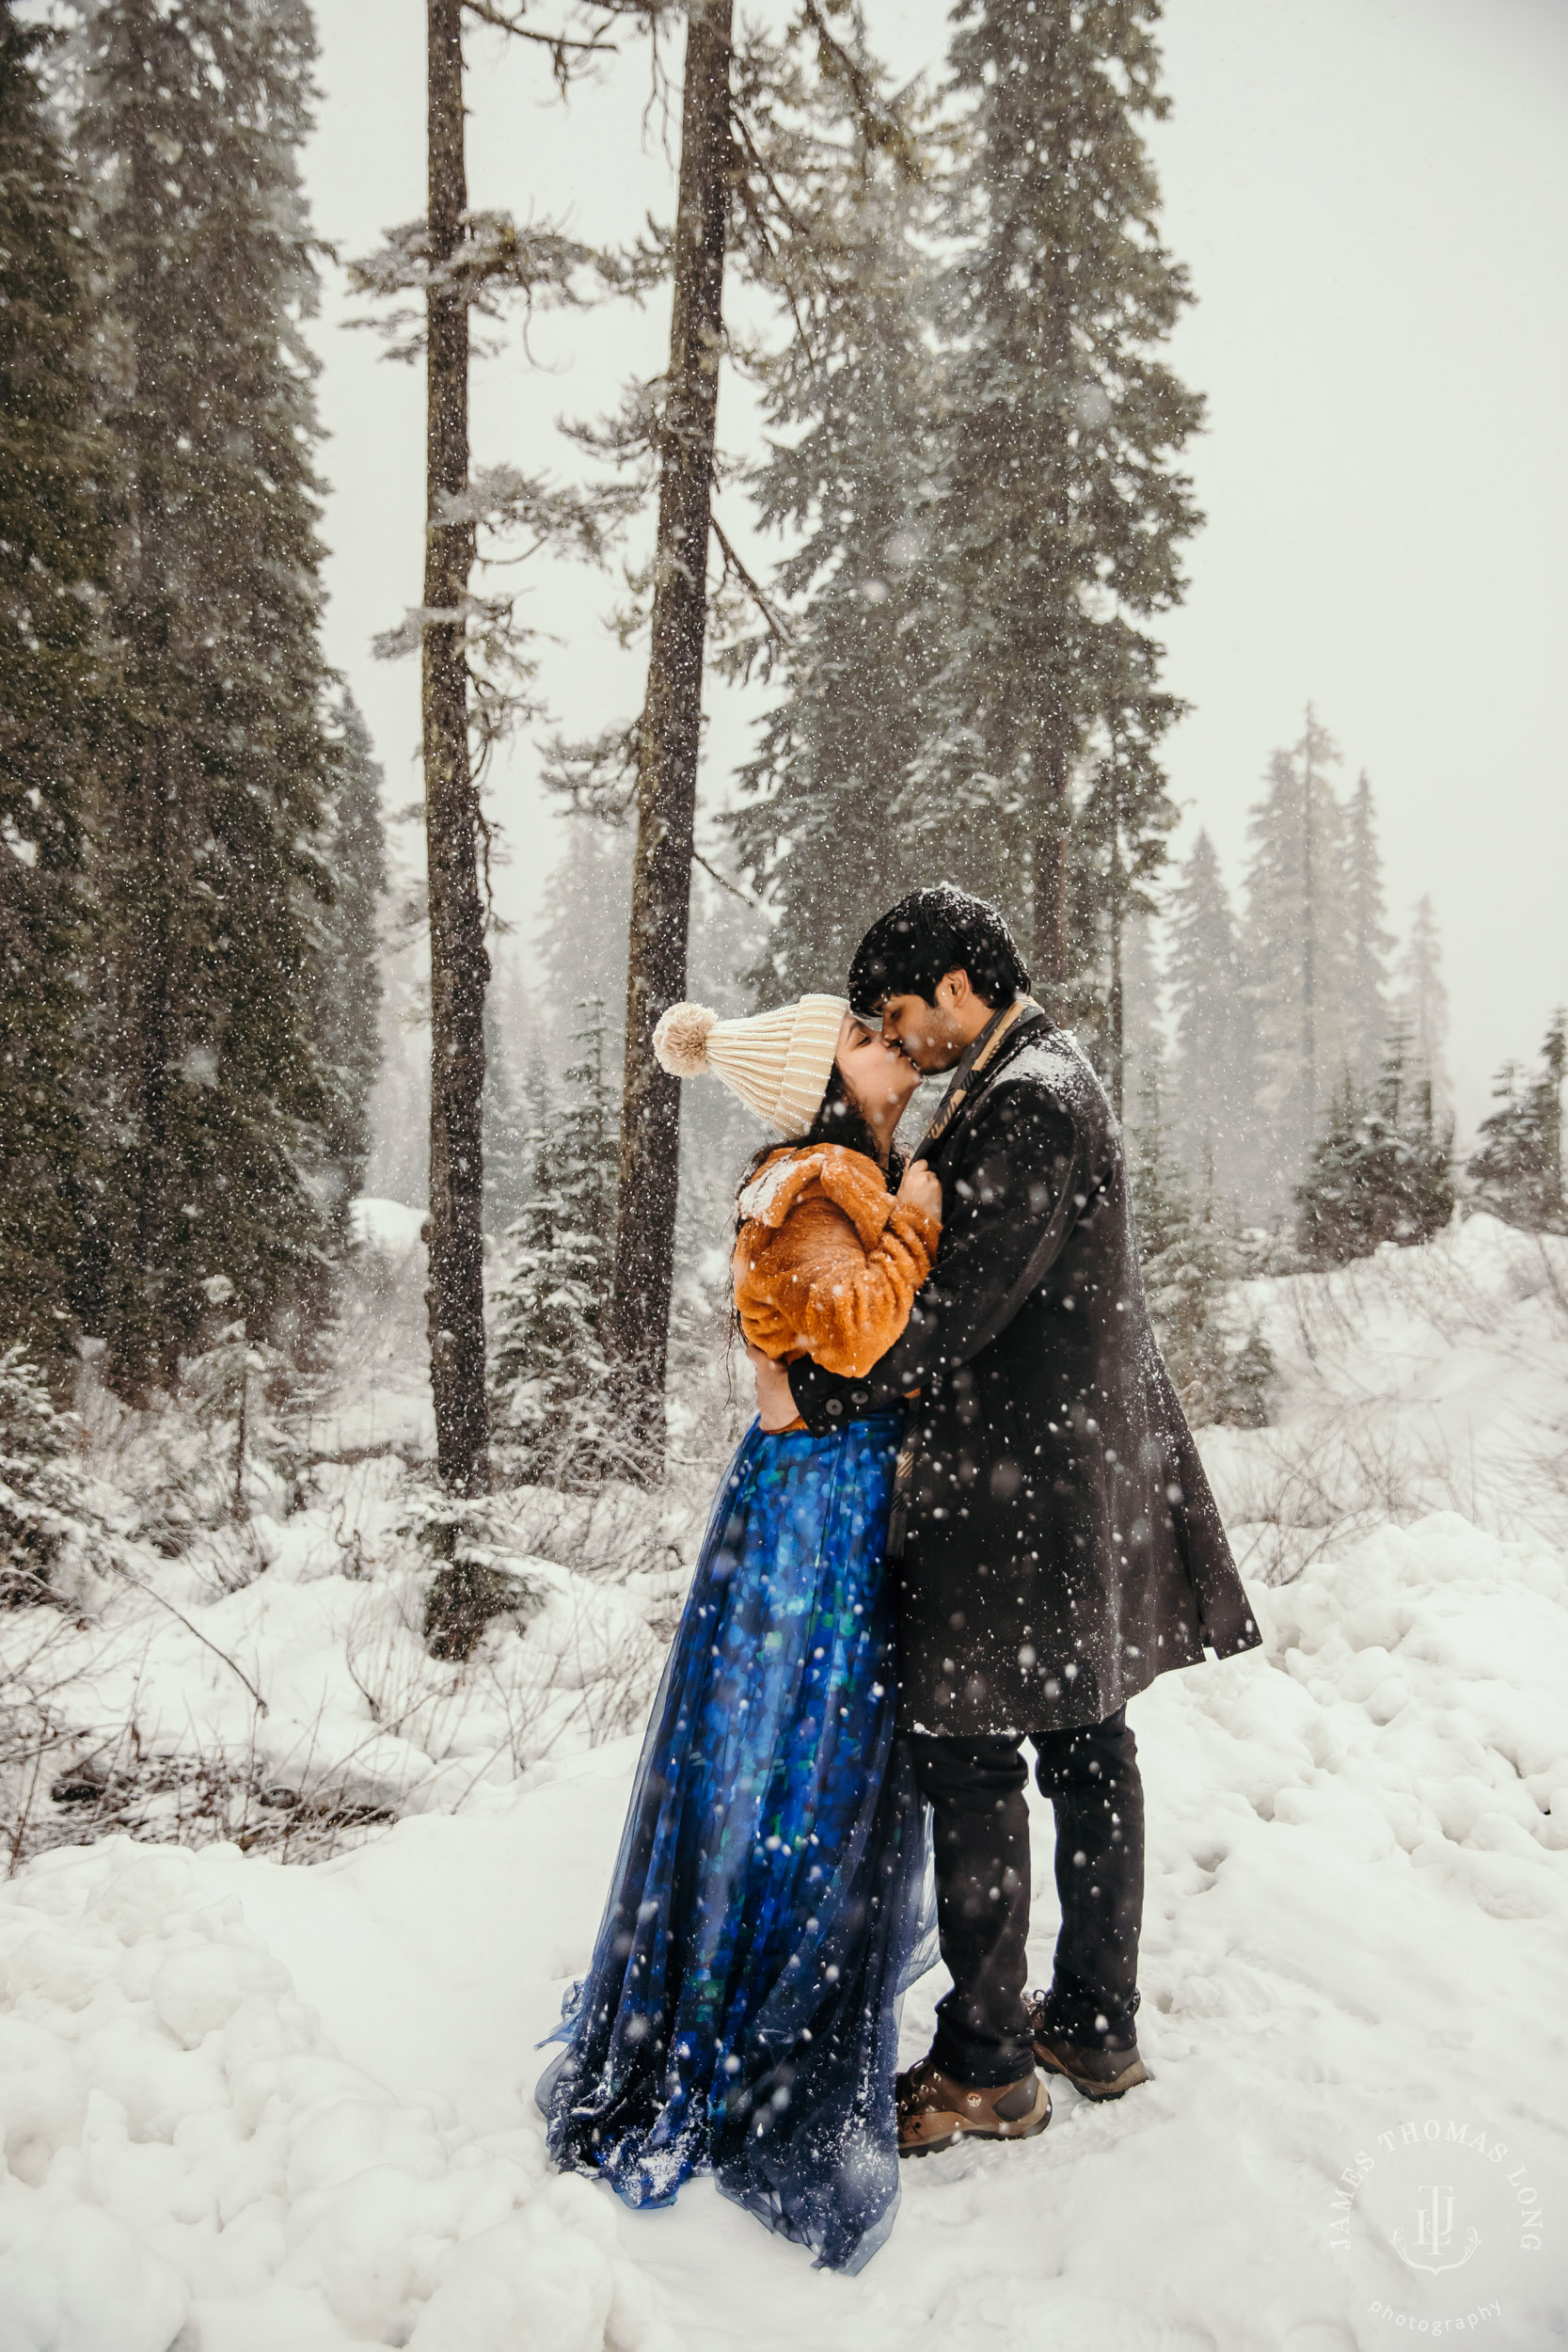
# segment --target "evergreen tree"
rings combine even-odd
[[[0,1610],[30,1605],[49,1598],[51,1572],[68,1546],[91,1553],[104,1527],[91,1504],[89,1481],[72,1458],[81,1431],[76,1416],[59,1408],[39,1366],[16,1344],[0,1349]]]
[[[1176,458],[1201,419],[1201,404],[1155,355],[1188,298],[1186,278],[1159,236],[1157,187],[1142,128],[1169,110],[1158,85],[1157,0],[962,0],[952,51],[953,88],[969,108],[954,193],[955,256],[943,287],[941,324],[949,350],[942,416],[942,494],[934,532],[948,604],[945,673],[932,700],[930,771],[963,834],[971,872],[1031,935],[1037,986],[1061,993],[1087,953],[1073,922],[1073,780],[1096,730],[1117,750],[1121,797],[1155,802],[1156,746],[1180,707],[1156,685],[1160,648],[1142,624],[1180,596],[1180,546],[1199,519]]]
[[[1371,1219],[1363,1187],[1366,1104],[1347,1069],[1343,1073],[1319,1136],[1313,1145],[1304,1181],[1294,1188],[1297,1248],[1312,1266],[1340,1263],[1368,1253],[1373,1245],[1366,1238]]]
[[[1350,933],[1346,1010],[1350,1068],[1357,1087],[1366,1093],[1377,1083],[1389,1029],[1387,954],[1394,941],[1385,927],[1386,909],[1370,784],[1363,770],[1348,810],[1345,899]]]
[[[429,981],[421,886],[409,884],[406,866],[394,856],[388,919],[384,927],[380,965],[382,1006],[380,1027],[380,1069],[371,1105],[372,1154],[366,1176],[367,1191],[412,1205],[426,1200],[428,1180],[429,1104]]]
[[[1265,798],[1252,811],[1244,937],[1261,1130],[1269,1141],[1259,1173],[1265,1200],[1275,1206],[1288,1198],[1316,1136],[1320,1112],[1353,1062],[1354,1049],[1348,1013],[1351,937],[1344,900],[1347,865],[1345,814],[1327,779],[1339,753],[1308,707],[1303,737],[1291,752],[1276,752],[1271,758]]]
[[[1277,1363],[1257,1321],[1249,1327],[1246,1338],[1228,1366],[1225,1406],[1219,1418],[1228,1425],[1248,1428],[1264,1427],[1269,1422],[1271,1391],[1277,1378]]]
[[[187,1359],[182,1369],[182,1398],[216,1450],[228,1455],[225,1478],[230,1515],[237,1520],[248,1518],[251,1489],[260,1482],[263,1492],[281,1493],[287,1509],[297,1500],[297,1482],[307,1450],[293,1367],[281,1350],[253,1339],[243,1319],[219,1326],[201,1353]],[[210,1306],[219,1311],[229,1303],[231,1291],[226,1277],[215,1277],[204,1285]]]
[[[1224,1418],[1229,1392],[1229,1361],[1227,1343],[1226,1285],[1232,1272],[1232,1250],[1217,1217],[1211,1189],[1199,1205],[1185,1173],[1172,1153],[1162,1110],[1159,1073],[1150,1067],[1142,1079],[1132,1172],[1133,1214],[1140,1263],[1151,1321],[1168,1371],[1190,1421],[1202,1427]]]
[[[577,1011],[586,998],[602,997],[606,1007],[606,1061],[619,1073],[622,1058],[633,842],[629,825],[608,823],[574,810],[562,819],[562,847],[535,937],[541,1045],[550,1066],[560,1067],[578,1025]]]
[[[333,1185],[332,1222],[338,1239],[344,1233],[348,1204],[362,1192],[371,1148],[370,1105],[381,1065],[381,910],[387,888],[386,843],[382,808],[383,771],[373,757],[370,732],[352,694],[344,689],[338,707],[339,783],[326,855],[333,898],[324,922],[316,1042],[331,1089],[324,1141]]]
[[[566,1100],[534,1136],[531,1198],[506,1236],[492,1316],[491,1411],[497,1463],[513,1479],[575,1488],[591,1486],[631,1462],[628,1439],[618,1424],[616,1391],[602,1327],[613,1244],[618,1143],[614,1082],[606,1063],[606,1018],[603,1001],[584,1003],[579,1058],[564,1074]]]
[[[0,1347],[20,1343],[55,1371],[71,1334],[81,1217],[91,1213],[91,1173],[80,1101],[86,1022],[82,834],[98,721],[98,619],[109,561],[109,452],[96,427],[89,366],[94,319],[91,256],[79,194],[48,119],[35,61],[43,36],[19,26],[10,0],[0,0]]]
[[[1516,1063],[1504,1065],[1492,1090],[1499,1107],[1481,1121],[1478,1147],[1466,1170],[1477,1188],[1477,1205],[1527,1231],[1568,1232],[1568,1197],[1565,1193],[1562,1136],[1564,1077],[1568,1063],[1568,1014],[1560,1009],[1553,1017],[1543,1048],[1540,1071],[1526,1084]]]
[[[1437,1132],[1429,1085],[1408,1079],[1404,1041],[1397,1035],[1388,1047],[1375,1094],[1369,1103],[1346,1070],[1303,1181],[1295,1189],[1297,1247],[1310,1265],[1322,1268],[1369,1255],[1386,1241],[1407,1247],[1429,1239],[1450,1220],[1454,1204],[1450,1132]]]
[[[1134,1123],[1147,1071],[1164,1072],[1167,1062],[1162,999],[1162,977],[1155,939],[1154,917],[1140,910],[1132,915],[1125,928],[1122,955],[1124,1056],[1124,1086],[1131,1121]]]
[[[484,1190],[486,1232],[503,1233],[520,1214],[530,1190],[533,1139],[541,1123],[542,1110],[527,1099],[532,1041],[524,1011],[524,996],[514,961],[497,962],[485,1000]]]
[[[805,330],[761,370],[769,453],[750,485],[760,524],[797,541],[771,589],[788,625],[774,617],[726,650],[726,666],[784,690],[762,723],[757,753],[740,773],[743,803],[727,819],[737,863],[778,915],[752,978],[762,1002],[841,984],[856,944],[878,911],[936,872],[973,879],[962,838],[920,774],[942,639],[932,612],[938,373],[923,310],[929,275],[922,236],[932,208],[928,189],[847,124],[839,85],[824,88],[810,193],[815,235],[832,239],[835,261],[802,291]]]
[[[312,247],[298,181],[297,151],[309,126],[313,36],[305,0],[105,0],[86,22],[87,85],[79,135],[97,186],[114,377],[106,416],[128,487],[130,516],[117,562],[112,614],[123,727],[101,772],[99,894],[103,905],[106,1121],[112,1162],[100,1233],[98,1326],[110,1340],[109,1375],[128,1394],[173,1375],[209,1314],[203,1282],[227,1277],[239,1312],[258,1338],[312,1286],[327,1230],[316,1191],[332,1104],[313,1037],[319,907],[329,898],[324,832],[337,758],[324,722],[312,373],[302,323],[316,296]]]
[[[1113,727],[1103,752],[1090,765],[1077,808],[1069,857],[1072,981],[1054,991],[1059,1015],[1074,1021],[1121,1117],[1132,1089],[1127,1073],[1128,938],[1132,926],[1148,923],[1155,909],[1149,886],[1166,857],[1166,836],[1179,818],[1147,737],[1125,739]]]
[[[1413,1078],[1431,1084],[1435,1110],[1440,1116],[1449,1111],[1452,1098],[1446,1059],[1449,1019],[1448,992],[1442,977],[1440,938],[1431,898],[1423,895],[1414,911],[1409,937],[1400,958],[1397,972],[1396,1020],[1408,1040]]]
[[[1188,1167],[1211,1168],[1221,1195],[1250,1205],[1256,1194],[1255,1083],[1250,1003],[1243,985],[1243,965],[1237,925],[1217,855],[1207,833],[1200,833],[1172,891],[1169,904],[1166,977],[1173,1025],[1172,1126],[1181,1156]]]

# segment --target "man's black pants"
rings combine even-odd
[[[1018,1738],[958,1739],[911,1734],[909,1740],[921,1790],[933,1808],[936,1878],[942,1953],[954,1982],[939,2006],[933,2058],[944,2073],[973,2088],[1017,2081],[1035,2064],[1024,1994],[1031,1884],[1026,1766]],[[1135,2040],[1136,1979],[1144,1869],[1144,1806],[1134,1737],[1121,1709],[1098,1724],[1036,1737],[1037,1780],[1055,1813],[1055,1875],[1062,1918],[1046,2012],[1050,2026],[1078,2044],[1128,2046]]]

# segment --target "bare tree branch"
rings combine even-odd
[[[710,528],[719,545],[727,571],[733,571],[752,598],[775,642],[786,654],[792,651],[790,641],[768,597],[733,548],[716,516],[710,512]]]
[[[802,20],[817,39],[819,60],[825,74],[840,81],[847,88],[859,129],[866,143],[893,155],[903,177],[919,182],[924,176],[918,150],[896,108],[881,97],[873,75],[832,33],[818,0],[802,0]]]
[[[601,27],[586,40],[572,38],[561,30],[547,31],[527,26],[522,21],[523,9],[507,9],[495,0],[460,0],[466,15],[509,36],[534,43],[550,53],[552,77],[562,96],[566,96],[572,72],[584,71],[584,61],[619,54],[615,44],[603,37],[607,28]]]
[[[720,885],[750,909],[756,911],[761,904],[716,868],[698,849],[693,848],[693,860]]]

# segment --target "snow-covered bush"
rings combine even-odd
[[[16,1606],[46,1597],[54,1566],[69,1541],[87,1541],[92,1518],[83,1479],[71,1457],[81,1429],[75,1416],[57,1408],[42,1374],[18,1345],[0,1353],[0,1606]]]
[[[210,1347],[182,1365],[182,1396],[198,1422],[230,1459],[230,1506],[234,1519],[245,1518],[254,1486],[287,1511],[294,1499],[305,1449],[295,1401],[300,1378],[291,1359],[279,1348],[254,1339],[242,1319],[223,1327]]]
[[[538,1586],[514,1565],[507,1528],[489,1497],[453,1498],[433,1484],[415,1488],[400,1531],[411,1538],[438,1565],[426,1596],[423,1616],[424,1637],[433,1658],[462,1662],[470,1658],[490,1621],[506,1614],[522,1620],[539,1606]]]
[[[1562,1137],[1564,1081],[1568,1069],[1568,1012],[1556,1012],[1543,1047],[1540,1071],[1524,1084],[1517,1064],[1505,1064],[1493,1088],[1498,1107],[1481,1123],[1478,1147],[1467,1167],[1479,1204],[1510,1224],[1530,1232],[1568,1232],[1568,1192],[1565,1188]]]
[[[1240,1428],[1260,1428],[1268,1425],[1270,1393],[1277,1379],[1277,1365],[1259,1323],[1254,1321],[1242,1346],[1227,1365],[1226,1391],[1218,1420],[1225,1424]]]
[[[1450,1220],[1455,1200],[1451,1165],[1451,1124],[1440,1131],[1433,1115],[1432,1084],[1412,1085],[1406,1076],[1402,1041],[1392,1043],[1372,1100],[1364,1099],[1347,1073],[1309,1159],[1307,1175],[1296,1190],[1296,1243],[1305,1265],[1316,1270],[1367,1256],[1386,1241],[1405,1248],[1430,1239]]]

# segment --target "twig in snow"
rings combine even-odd
[[[174,1605],[120,1562],[119,1570],[134,1585],[169,1613],[205,1646],[230,1667],[250,1693],[258,1709],[264,1715],[269,1711],[266,1701],[246,1674],[231,1657],[203,1633]]]

